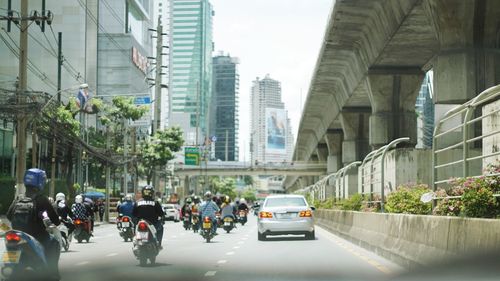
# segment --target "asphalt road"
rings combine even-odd
[[[123,242],[114,224],[104,224],[95,228],[95,234],[90,243],[71,243],[70,251],[61,253],[60,268],[62,280],[208,280],[363,280],[388,279],[404,270],[393,263],[348,242],[318,227],[316,231],[317,238],[313,241],[295,237],[286,236],[271,238],[267,241],[258,241],[256,218],[251,216],[247,225],[240,226],[227,235],[221,228],[212,243],[206,243],[199,234],[184,230],[181,223],[166,222],[163,249],[157,259],[157,266],[140,267],[132,252],[132,242]]]

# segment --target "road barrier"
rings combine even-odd
[[[370,213],[333,210],[318,210],[314,213],[316,223],[327,230],[334,233],[409,269],[417,268],[423,265],[430,265],[450,259],[473,255],[479,253],[483,254],[487,251],[500,251],[500,220],[417,215]]]

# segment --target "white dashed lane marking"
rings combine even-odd
[[[84,265],[89,264],[89,261],[83,261],[75,264],[76,266],[80,266]]]
[[[205,273],[205,276],[215,276],[216,272],[217,271],[209,271]]]
[[[234,252],[230,252],[226,253],[226,255],[234,255],[236,253]]]
[[[105,256],[109,257],[112,257],[118,255],[117,253],[111,253]]]
[[[220,264],[224,264],[227,263],[227,260],[220,260],[216,263]]]

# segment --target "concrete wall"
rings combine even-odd
[[[432,166],[431,150],[425,149],[403,148],[405,149],[395,149],[388,152],[385,158],[385,174],[384,179],[385,193],[387,194],[394,190],[398,186],[409,183],[418,183],[431,184]],[[372,175],[370,178],[370,168],[372,161],[367,161],[363,170],[364,178],[362,182],[361,167],[358,168],[359,173],[358,180],[358,192],[361,193],[363,189],[364,193],[370,192],[370,179],[373,184],[373,191],[379,195],[381,191],[381,157],[378,157],[373,160],[373,165]]]
[[[353,212],[332,210],[315,210],[316,223],[320,226],[353,242],[410,269],[424,265],[428,265],[448,259],[457,258],[461,256],[473,254],[477,252],[492,251],[500,248],[500,220],[429,216]]]
[[[500,100],[496,101],[483,107],[483,115],[496,111],[498,111],[490,116],[484,118],[482,124],[483,134],[485,134],[500,130]],[[487,137],[483,139],[483,155],[495,153],[500,151],[500,133],[495,134],[495,135]],[[488,164],[494,163],[500,160],[500,155],[488,157],[483,159],[483,168],[486,168]]]

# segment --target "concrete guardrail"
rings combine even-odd
[[[407,268],[411,269],[473,254],[500,249],[500,220],[417,215],[372,213],[332,210],[316,210],[315,215],[316,224],[327,230],[399,264]]]

